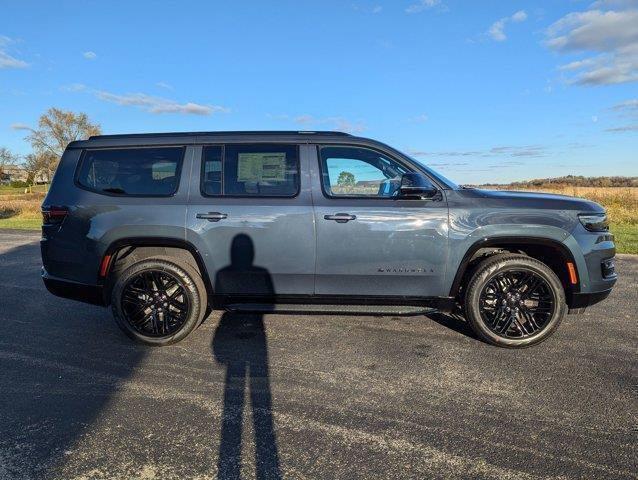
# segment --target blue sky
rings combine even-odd
[[[498,182],[570,174],[595,175],[638,175],[638,0],[497,1],[405,0],[170,2],[69,1],[51,2],[0,0],[0,144],[24,155],[30,151],[24,128],[35,126],[39,115],[51,106],[85,112],[108,133],[163,131],[256,129],[339,129],[382,140],[411,154],[460,183]]]

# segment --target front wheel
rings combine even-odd
[[[154,346],[168,345],[182,340],[199,324],[205,312],[207,301],[205,288],[201,277],[191,268],[185,265],[179,266],[171,262],[160,259],[147,259],[130,266],[119,275],[112,291],[111,305],[114,317],[119,327],[130,337],[140,342]]]
[[[503,347],[516,348],[534,345],[548,338],[559,325],[566,312],[566,305],[564,289],[558,277],[547,265],[533,258],[516,254],[505,254],[492,256],[479,264],[469,282],[465,296],[464,309],[466,318],[477,335],[489,343]]]

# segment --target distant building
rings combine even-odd
[[[12,165],[6,165],[1,168],[0,179],[0,183],[7,184],[14,182],[25,182],[29,179],[29,175],[26,169],[20,166]],[[34,183],[46,183],[46,177],[42,174],[38,174],[34,180]]]

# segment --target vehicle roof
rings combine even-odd
[[[178,144],[182,145],[208,143],[224,143],[235,142],[239,143],[262,142],[328,143],[333,142],[338,143],[351,142],[380,144],[373,140],[360,137],[356,137],[344,132],[332,131],[208,131],[204,132],[177,132],[155,133],[140,133],[109,135],[100,135],[92,136],[87,140],[71,142],[68,148],[85,148],[131,146],[165,145]]]

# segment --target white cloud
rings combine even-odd
[[[142,93],[116,94],[111,92],[90,88],[83,84],[78,83],[62,87],[62,90],[70,92],[86,92],[92,94],[97,98],[104,101],[124,106],[133,106],[154,114],[171,113],[202,115],[210,115],[214,113],[229,112],[228,108],[215,105],[200,104],[192,102],[182,103],[169,99],[149,95]]]
[[[607,7],[618,8],[623,8],[634,7],[638,6],[638,0],[598,0],[593,2],[590,8],[603,8]]]
[[[337,117],[332,119],[336,130],[348,133],[360,133],[364,131],[366,127],[362,123],[358,122],[351,122],[345,119]]]
[[[355,11],[366,14],[377,14],[383,12],[383,6],[378,4],[372,4],[372,5],[368,3],[366,4],[355,3],[350,6]]]
[[[638,124],[636,125],[629,125],[611,128],[606,129],[607,132],[621,133],[632,132],[638,132]]]
[[[294,119],[295,122],[301,124],[306,124],[317,123],[317,119],[310,115],[305,114],[299,116]]]
[[[97,54],[95,52],[91,51],[87,51],[83,53],[83,57],[86,59],[91,60],[93,60],[97,58]]]
[[[419,114],[412,118],[412,121],[418,123],[423,123],[427,121],[428,121],[429,118],[427,114]]]
[[[633,10],[621,11],[613,11],[589,10],[591,11],[570,13],[553,24],[547,30],[548,39],[546,44],[551,48],[561,51],[580,51],[584,50],[607,51],[634,44],[638,39],[638,11]]]
[[[493,23],[488,30],[487,33],[493,40],[498,41],[503,41],[507,39],[505,32],[505,27],[508,22],[512,22],[519,23],[525,21],[527,18],[527,14],[524,10],[520,10],[508,17],[501,18]]]
[[[161,81],[156,83],[156,86],[169,90],[173,90],[173,86],[165,82]]]
[[[584,60],[579,60],[568,63],[560,66],[558,70],[567,71],[572,71],[579,70],[583,68],[595,65],[596,62],[592,59],[582,59]]]
[[[289,115],[284,113],[282,114],[277,114],[267,113],[266,115],[268,118],[281,121],[290,119],[290,117]]]
[[[634,99],[630,99],[615,105],[611,108],[614,110],[621,111],[629,111],[638,114],[638,98]]]
[[[499,157],[542,157],[548,154],[547,146],[541,145],[526,145],[520,146],[508,145],[494,146],[488,150],[467,150],[445,151],[424,151],[412,150],[410,153],[415,156],[459,157],[482,157],[486,158]]]
[[[14,123],[10,125],[11,129],[16,130],[31,130],[33,129],[29,126],[25,124],[21,123]]]
[[[515,22],[521,22],[526,20],[527,18],[527,13],[523,10],[515,12],[511,17],[511,20]]]
[[[173,100],[151,96],[141,93],[134,93],[121,95],[103,91],[95,91],[96,97],[102,100],[124,106],[135,106],[154,114],[171,113],[202,115],[209,115],[219,112],[229,112],[227,108],[220,106],[199,104],[191,102],[183,103],[179,103]]]
[[[19,68],[24,68],[30,65],[26,62],[16,58],[7,52],[9,46],[15,42],[14,40],[8,37],[0,35],[0,69]]]
[[[311,115],[304,114],[294,118],[295,123],[306,126],[309,128],[314,127],[326,126],[327,125],[332,129],[339,131],[350,133],[359,133],[365,130],[365,126],[360,122],[353,122],[338,116],[333,117],[317,118]]]
[[[570,13],[551,25],[546,31],[546,45],[553,50],[563,53],[580,53],[588,56],[560,66],[560,70],[574,73],[568,79],[569,83],[585,85],[610,85],[638,81],[638,9],[633,9],[618,11],[597,10]]]
[[[408,6],[404,11],[409,14],[418,13],[428,9],[430,9],[440,4],[441,4],[441,0],[417,0],[419,1]]]
[[[503,41],[507,38],[504,32],[505,23],[505,19],[501,19],[493,23],[488,32],[491,38],[496,41]]]
[[[632,123],[628,125],[623,125],[606,129],[606,131],[620,133],[638,131],[638,124],[634,123],[638,120],[638,97],[633,99],[630,99],[617,104],[611,107],[610,110],[614,111],[617,117],[623,119],[628,119]]]
[[[24,68],[30,65],[26,62],[11,56],[4,51],[0,50],[0,69],[5,68]]]
[[[83,91],[87,89],[86,85],[85,85],[81,83],[75,83],[62,87],[62,89],[66,91],[73,92]]]

